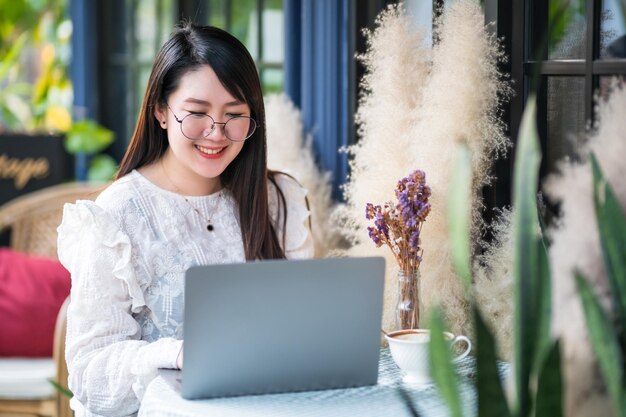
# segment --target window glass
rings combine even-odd
[[[283,14],[281,9],[269,9],[267,8],[263,10],[262,33],[262,48],[259,44],[257,30],[257,20],[251,20],[251,28],[248,33],[248,38],[246,43],[250,49],[260,52],[261,56],[254,58],[265,63],[282,63],[284,59],[283,28]]]
[[[232,34],[244,43],[256,63],[259,70],[263,87],[265,93],[283,90],[283,80],[284,44],[283,0],[209,0],[209,24],[228,30]],[[261,5],[263,9],[260,18],[258,12]]]
[[[281,69],[266,68],[261,71],[261,80],[263,87],[263,94],[273,93],[277,93],[282,91],[284,82],[283,77],[283,70]]]
[[[551,47],[548,53],[548,59],[554,60],[559,59],[584,59],[586,47],[586,9],[585,0],[574,0],[569,2],[568,8],[565,12],[564,25],[561,27],[552,27],[550,31],[552,38],[550,43]],[[557,13],[556,8],[558,4],[564,4],[562,0],[559,1],[551,0],[548,3],[548,15]]]
[[[156,50],[160,49],[161,45],[169,38],[174,29],[174,25],[179,23],[176,17],[176,13],[174,0],[159,0],[157,7],[158,12],[157,14],[159,25],[161,29],[157,35],[157,36],[161,38],[157,38],[157,46]]]
[[[144,65],[140,67],[138,77],[138,85],[140,86],[138,90],[139,94],[136,96],[136,100],[134,104],[136,109],[136,116],[138,116],[144,96],[144,93],[147,86],[150,74],[152,69],[151,66],[146,66]]]
[[[626,3],[622,0],[603,0],[602,5],[600,43],[600,58],[626,58]]]
[[[618,87],[626,87],[626,75],[622,74],[617,75],[605,76],[599,77],[599,82],[598,95],[600,99],[605,100],[609,97],[612,92]]]
[[[251,45],[249,41],[250,37],[256,38],[256,34],[251,33],[256,32],[257,24],[257,5],[255,0],[235,0],[231,2],[231,11],[229,31],[246,45],[255,60],[259,58],[255,45]]]
[[[565,157],[570,157],[575,154],[575,150],[580,148],[584,137],[585,129],[585,98],[584,89],[586,80],[582,77],[565,77],[555,76],[549,78],[547,84],[547,112],[546,116],[547,124],[547,135],[548,139],[545,149],[546,164],[549,172],[554,172],[555,164]]]
[[[228,19],[227,18],[230,13],[229,8],[230,2],[226,2],[223,0],[209,0],[209,25],[225,29],[228,29],[227,23]]]
[[[140,62],[143,61],[152,60],[155,55],[155,40],[157,37],[159,27],[153,23],[157,21],[157,13],[155,1],[144,1],[137,2],[136,20],[138,24],[135,27],[135,31],[137,50],[137,56]],[[152,24],[144,24],[148,22],[152,22]]]
[[[433,10],[433,3],[429,1],[417,0],[406,0],[405,2],[407,10],[412,20],[420,30],[425,30],[425,41],[428,46],[432,46],[432,32]]]
[[[127,55],[127,61],[124,65],[128,66],[128,76],[130,80],[130,90],[126,93],[131,95],[127,100],[128,105],[132,107],[127,114],[129,118],[126,137],[130,138],[136,121],[150,74],[153,61],[162,44],[169,36],[175,24],[174,0],[142,0],[135,3],[133,20],[134,36],[132,40],[134,47],[129,50],[133,52]]]

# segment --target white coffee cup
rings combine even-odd
[[[432,382],[429,363],[429,355],[430,329],[411,329],[409,330],[399,330],[386,334],[385,337],[389,344],[391,355],[397,365],[405,374],[403,381],[407,383],[418,384],[427,384]],[[466,350],[454,358],[455,362],[465,358],[469,353],[472,347],[470,340],[465,336],[460,335],[456,336],[449,332],[444,332],[444,336],[450,348],[459,342],[465,342],[467,346]]]

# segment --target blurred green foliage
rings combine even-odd
[[[473,287],[466,285],[467,297],[470,303],[476,335],[475,344],[476,368],[476,388],[478,396],[478,415],[482,417],[510,416],[521,417],[557,417],[563,415],[561,364],[559,343],[550,337],[551,301],[551,286],[546,244],[541,235],[536,201],[535,197],[541,157],[536,122],[536,101],[534,95],[530,95],[526,105],[518,138],[514,166],[513,201],[513,257],[514,301],[514,338],[512,376],[513,385],[511,402],[507,401],[503,384],[498,373],[495,340],[484,319],[476,300]],[[458,378],[450,370],[450,358],[434,351],[446,348],[435,344],[434,335],[431,347],[431,369],[449,369],[444,374],[433,377],[453,416],[459,414]],[[461,253],[452,257],[462,282],[466,283],[469,252],[465,249],[465,245],[457,244],[454,249]],[[470,242],[469,221],[456,221],[457,226],[450,229],[452,241]],[[460,197],[455,203],[465,207],[471,207],[471,200],[463,181],[456,181],[450,195],[464,195],[465,202]],[[469,152],[463,151],[456,168],[458,178],[471,177]],[[433,335],[442,331],[444,327],[443,320],[433,313],[431,325]],[[455,215],[469,216],[469,210],[465,210]]]
[[[68,76],[68,69],[71,52],[70,45],[72,26],[66,12],[67,0],[0,0],[0,89],[0,130],[27,132],[65,132],[71,124],[72,86]]]
[[[604,175],[596,158],[592,154],[591,165],[594,182],[593,196],[604,264],[611,290],[614,319],[605,311],[591,286],[582,274],[576,273],[577,285],[584,311],[591,341],[598,359],[600,369],[615,411],[615,416],[626,417],[625,363],[626,359],[626,214],[622,209],[615,193]]]
[[[68,152],[72,154],[84,153],[88,155],[92,155],[100,152],[107,148],[113,141],[114,137],[113,132],[90,120],[81,120],[72,124],[71,128],[67,131],[66,136],[65,147]]]
[[[93,121],[84,120],[74,123],[72,119],[73,90],[69,75],[71,48],[72,24],[67,12],[68,0],[0,0],[0,85],[0,132],[53,133],[66,133],[65,149],[72,154],[94,155],[106,149],[114,140],[113,133]],[[96,158],[91,161],[89,176],[109,180],[115,172],[115,161],[109,157]]]
[[[513,233],[515,300],[513,372],[513,395],[510,402],[506,399],[502,382],[497,371],[495,341],[482,316],[471,287],[467,294],[471,304],[476,333],[475,352],[477,365],[476,382],[479,416],[552,417],[564,416],[560,344],[550,337],[551,290],[547,245],[541,237],[535,198],[538,176],[540,154],[536,123],[535,96],[531,95],[528,100],[519,134],[514,170]],[[626,359],[626,216],[611,186],[604,176],[596,159],[591,154],[590,161],[594,182],[593,195],[603,260],[611,290],[613,315],[606,312],[588,281],[582,274],[576,273],[576,280],[585,315],[590,338],[596,354],[601,372],[616,416],[626,417],[626,374],[624,366]],[[443,331],[444,325],[440,312],[434,311],[432,322],[431,365],[434,379],[452,414],[458,416],[460,399],[457,393],[457,377],[450,369],[450,357],[437,351],[445,350],[445,346],[436,344],[434,334]],[[455,245],[461,256],[452,256],[457,269],[462,276],[466,268],[468,254],[463,246]],[[469,241],[469,226],[451,228],[452,240]],[[451,194],[466,195],[466,202],[460,201],[456,203],[469,207],[470,201],[462,182],[456,182]],[[457,166],[460,176],[469,175],[467,156],[464,151]]]
[[[114,133],[97,123],[91,120],[86,119],[74,122],[66,133],[65,144],[65,149],[71,154],[77,156],[77,164],[80,168],[80,172],[76,172],[77,179],[81,180],[86,179],[92,181],[107,181],[112,179],[117,170],[117,163],[111,156],[100,153],[110,146],[114,140]],[[83,166],[78,160],[80,158],[85,158],[88,162],[88,166]],[[84,168],[88,172],[83,172]]]

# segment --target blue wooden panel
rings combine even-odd
[[[72,50],[72,58],[70,66],[70,73],[73,86],[74,102],[73,116],[77,119],[90,118],[98,120],[99,114],[98,76],[97,49],[97,2],[86,0],[71,0],[69,6],[73,29],[71,44]]]
[[[88,119],[99,120],[98,60],[97,2],[86,0],[71,0],[69,6],[73,29],[71,42],[72,58],[70,65],[70,74],[73,87],[73,120]],[[84,154],[75,155],[74,175],[76,180],[84,182],[87,178],[88,156]]]
[[[284,36],[285,58],[284,64],[285,90],[297,107],[301,108],[301,91],[300,91],[302,67],[300,55],[302,39],[301,35],[300,24],[302,13],[301,1],[285,0],[284,3],[285,32]]]

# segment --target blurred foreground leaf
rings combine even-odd
[[[470,152],[467,146],[463,145],[459,149],[458,155],[452,178],[451,191],[449,195],[448,214],[448,218],[450,230],[451,250],[454,265],[457,272],[461,278],[467,292],[471,291],[472,287],[470,238],[471,218],[471,182],[472,178],[471,171],[471,157]]]
[[[514,363],[515,391],[514,414],[521,416],[528,416],[533,408],[531,392],[529,386],[532,369],[536,359],[540,323],[539,314],[541,302],[540,290],[541,280],[541,269],[537,243],[538,217],[535,195],[537,189],[540,158],[539,141],[536,123],[536,97],[530,94],[527,101],[519,133],[515,158],[513,186],[513,204],[514,208],[512,217],[514,257],[513,273],[515,284],[514,335],[515,333]]]
[[[432,377],[451,413],[452,417],[462,417],[461,404],[457,378],[452,360],[452,353],[448,342],[444,338],[444,323],[442,314],[439,308],[435,308],[432,313],[430,322],[431,338],[429,348],[430,368]]]
[[[478,308],[475,305],[473,313],[476,329],[476,341],[477,379],[478,409],[478,415],[481,417],[510,417],[510,413],[504,393],[497,366],[497,359],[494,338],[490,331],[485,324]]]
[[[610,283],[614,301],[621,323],[626,325],[626,218],[612,188],[604,177],[597,160],[592,153],[591,160],[594,188],[594,201],[596,212],[596,216],[606,271]],[[622,339],[621,347],[626,350],[626,340]],[[626,333],[622,328],[622,336],[626,335]]]
[[[579,293],[585,314],[588,331],[610,396],[613,402],[616,412],[621,416],[626,416],[626,410],[624,407],[623,369],[624,364],[618,341],[611,324],[587,281],[580,273],[576,273],[576,281]]]
[[[540,366],[537,389],[535,417],[556,417],[563,416],[563,388],[561,372],[560,351],[560,345],[557,340],[548,349],[545,359]]]

